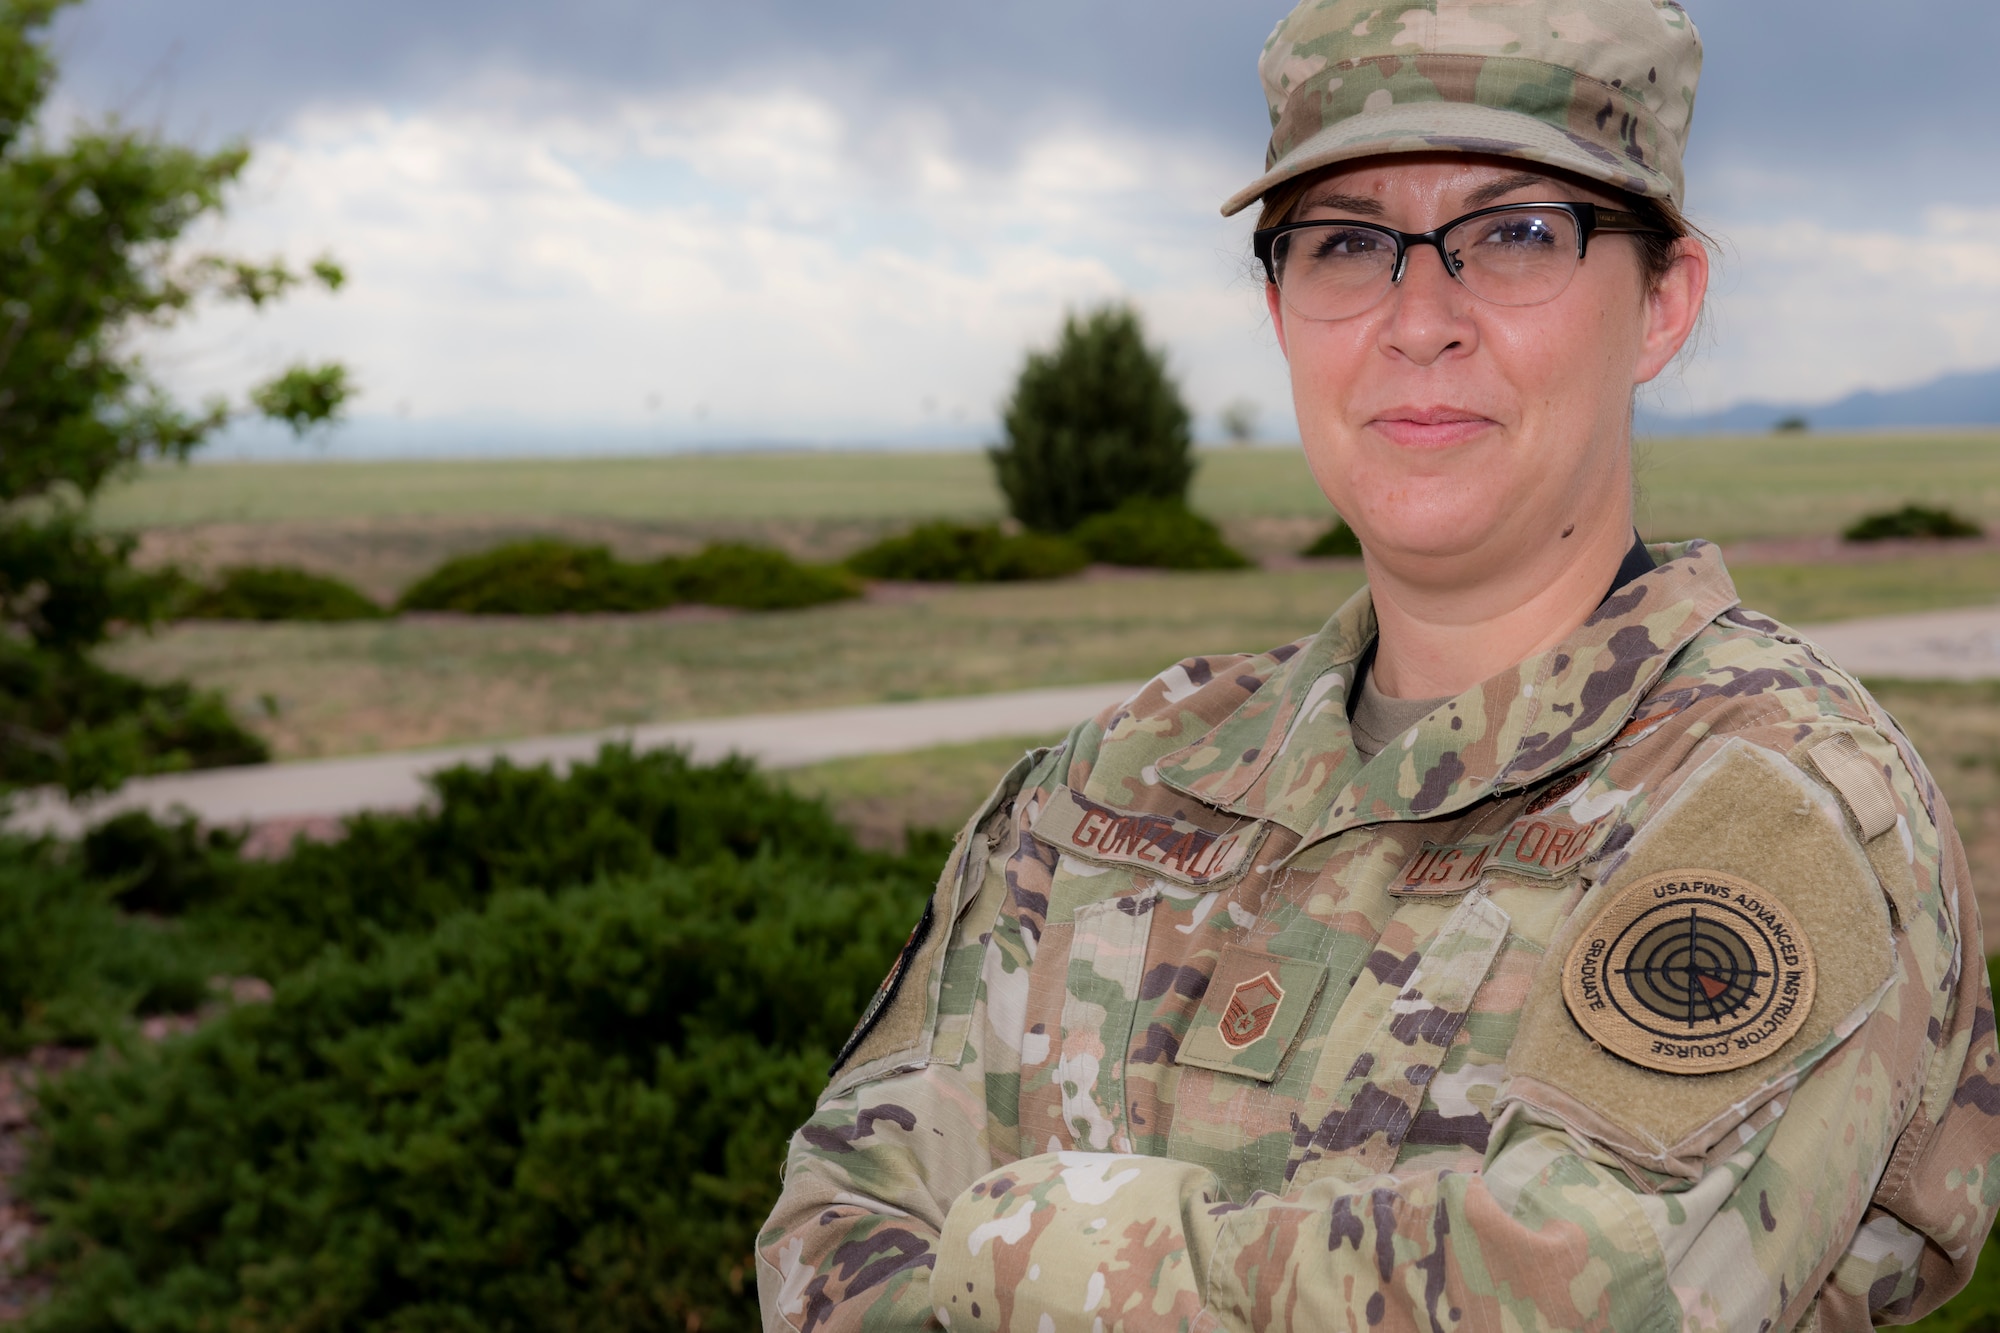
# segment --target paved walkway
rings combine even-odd
[[[1876,678],[1970,680],[2000,678],[2000,605],[1861,619],[1800,628],[1842,666],[1857,675]]]
[[[679,746],[706,762],[737,752],[775,769],[835,759],[1009,736],[1059,735],[1075,722],[1134,692],[1136,681],[919,702],[737,717],[482,745],[209,771],[136,780],[111,797],[77,807],[45,794],[23,800],[9,823],[17,829],[71,834],[116,812],[142,808],[163,814],[180,806],[216,824],[258,824],[409,808],[425,799],[425,775],[456,764],[489,762],[503,756],[519,764],[551,763],[560,767],[593,756],[606,741],[628,741],[641,750]],[[1801,628],[1835,660],[1861,676],[1957,680],[2000,678],[2000,606],[1865,619]]]
[[[749,716],[613,730],[495,744],[211,770],[133,780],[109,797],[77,806],[43,793],[23,801],[9,823],[14,829],[72,835],[114,813],[141,808],[162,815],[179,806],[214,824],[256,824],[415,807],[426,798],[425,775],[462,763],[482,764],[503,756],[520,765],[549,763],[560,768],[592,757],[607,742],[628,741],[640,750],[682,746],[698,761],[713,762],[735,752],[770,768],[795,767],[835,759],[1011,736],[1060,736],[1079,720],[1129,696],[1142,682],[1122,682],[905,703]]]

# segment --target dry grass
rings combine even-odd
[[[1189,653],[1263,649],[1314,631],[1361,581],[1356,567],[1269,574],[1181,574],[915,592],[903,598],[785,613],[523,618],[407,617],[396,621],[322,625],[185,624],[114,647],[109,662],[155,679],[185,678],[224,692],[285,759],[582,730],[641,722],[965,694],[1147,676]]]
[[[1049,584],[915,590],[892,599],[785,613],[672,612],[653,615],[526,619],[425,616],[345,624],[185,624],[115,646],[108,660],[153,679],[185,678],[224,691],[283,758],[308,757],[592,729],[636,723],[1144,677],[1191,653],[1262,650],[1314,631],[1361,581],[1358,566],[1340,565],[1278,572],[1148,575]],[[1871,565],[1762,566],[1738,571],[1747,603],[1796,623],[2000,598],[2000,552],[1956,557],[1923,556]]]
[[[398,518],[550,521],[592,519],[653,526],[724,521],[905,522],[934,517],[997,517],[1004,511],[983,455],[966,451],[721,454],[562,459],[381,462],[218,463],[152,468],[101,497],[101,521],[119,528]],[[1638,445],[1641,528],[1651,537],[1702,535],[1719,540],[1831,534],[1862,513],[1909,499],[1949,505],[1986,522],[2000,522],[2000,432],[1988,430],[1648,440]],[[1330,513],[1295,446],[1203,450],[1192,499],[1197,508],[1221,520],[1277,517],[1322,520]]]
[[[1745,604],[1795,625],[1990,603],[2000,598],[2000,550],[1974,549],[1961,551],[1908,555],[1868,563],[1736,564],[1730,569]]]
[[[837,817],[853,829],[864,845],[886,849],[900,847],[906,830],[928,828],[955,830],[977,810],[1001,775],[1026,749],[1055,743],[1060,735],[1001,739],[887,755],[836,761],[776,774],[778,780],[800,793],[826,798]]]
[[[1954,821],[1967,849],[1984,921],[2000,921],[2000,682],[1884,682],[1870,682],[1871,690],[1909,734],[1953,809]]]

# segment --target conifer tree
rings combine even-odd
[[[1147,346],[1138,314],[1128,306],[1112,305],[1067,318],[1054,350],[1031,352],[1004,411],[1005,442],[989,453],[1013,516],[1029,529],[1066,533],[1094,514],[1111,512],[1132,499],[1184,503],[1193,472],[1189,413],[1159,351]]]

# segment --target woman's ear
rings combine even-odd
[[[1696,329],[1701,314],[1710,275],[1709,251],[1696,239],[1684,238],[1675,243],[1675,259],[1646,297],[1646,328],[1634,377],[1635,384],[1645,384],[1659,375],[1673,360]]]

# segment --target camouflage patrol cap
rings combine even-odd
[[[1681,200],[1683,161],[1703,52],[1694,23],[1675,0],[1304,0],[1275,28],[1258,63],[1273,125],[1265,173],[1223,204],[1224,215],[1237,213],[1286,179],[1338,162],[1381,154],[1450,151],[1492,154],[1559,167],[1635,194]]]

